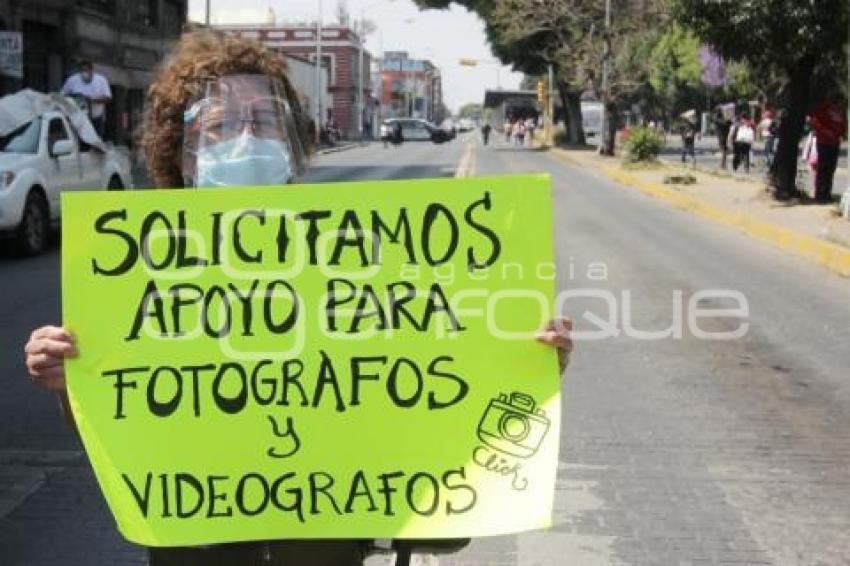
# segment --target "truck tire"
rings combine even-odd
[[[15,234],[15,245],[19,253],[26,256],[33,256],[39,254],[46,248],[49,236],[49,222],[47,204],[39,193],[31,191],[28,196],[24,208],[22,220]]]
[[[116,175],[113,175],[110,179],[106,189],[110,191],[120,190],[124,190],[124,185],[120,178]]]

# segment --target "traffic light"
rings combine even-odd
[[[462,66],[477,66],[478,62],[476,59],[470,58],[461,58],[458,63]]]
[[[537,98],[539,103],[544,104],[546,100],[546,86],[544,80],[539,80],[537,84]]]

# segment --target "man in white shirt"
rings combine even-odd
[[[103,75],[93,72],[91,61],[83,61],[80,65],[80,70],[67,79],[60,92],[63,96],[74,96],[83,97],[88,104],[91,122],[100,137],[104,138],[105,122],[105,108],[107,103],[111,102],[112,98],[110,84]]]

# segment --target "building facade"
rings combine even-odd
[[[441,75],[439,70],[430,60],[412,59],[405,51],[387,51],[384,56],[381,66],[380,77],[381,88],[380,95],[381,114],[385,117],[406,117],[421,118],[437,123],[444,119]]]
[[[287,65],[288,75],[294,87],[299,94],[302,111],[308,115],[313,117],[317,96],[320,100],[319,105],[323,108],[328,108],[332,106],[330,94],[328,88],[328,74],[324,66],[319,76],[320,82],[317,87],[317,78],[315,58],[310,61],[300,57],[284,54],[283,58]]]
[[[322,109],[324,124],[331,118],[346,138],[360,137],[361,129],[368,132],[371,127],[371,84],[369,78],[371,57],[367,50],[362,50],[362,66],[358,59],[361,52],[360,37],[348,26],[330,25],[323,28],[321,45],[322,63],[328,77],[329,105]],[[312,61],[316,61],[317,30],[314,24],[267,24],[263,25],[216,25],[218,29],[259,41],[269,48],[282,54]],[[314,100],[308,100],[306,106],[315,118],[316,110]],[[363,115],[358,110],[358,90],[363,104]],[[361,82],[360,77],[361,69],[364,76]]]
[[[131,146],[141,121],[145,89],[151,82],[156,65],[163,59],[181,33],[186,21],[188,0],[0,0],[0,30],[18,33],[23,41],[21,73],[8,73],[0,78],[0,95],[10,94],[25,87],[44,92],[58,92],[66,78],[76,71],[78,63],[83,60],[91,60],[95,71],[106,76],[112,88],[113,102],[107,106],[107,138]]]

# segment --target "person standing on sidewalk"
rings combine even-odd
[[[518,119],[514,124],[513,128],[513,132],[515,139],[515,144],[521,146],[524,144],[525,131],[525,127],[524,123],[522,119]]]
[[[536,120],[531,117],[526,120],[525,124],[525,128],[528,136],[528,145],[533,148],[534,140],[534,133],[536,126]]]
[[[697,135],[696,116],[696,111],[691,109],[681,115],[682,123],[680,127],[680,132],[682,139],[682,152],[681,159],[683,164],[686,163],[686,158],[689,154],[692,160],[692,165],[696,168],[695,145],[695,140]]]
[[[838,159],[841,141],[847,136],[847,126],[842,97],[839,92],[834,92],[821,104],[814,111],[811,118],[811,125],[815,134],[817,149],[817,164],[815,180],[815,201],[819,203],[832,203],[833,179]]]
[[[747,112],[742,112],[736,122],[732,127],[729,136],[729,141],[733,148],[733,171],[736,171],[743,161],[745,172],[749,174],[750,166],[750,155],[753,144],[755,140],[755,127]]]
[[[727,116],[723,105],[718,105],[715,109],[713,119],[721,155],[721,161],[720,168],[725,170],[727,165],[727,158],[730,146],[728,139],[732,123],[731,119]]]
[[[764,112],[758,126],[758,131],[759,135],[764,141],[764,155],[765,167],[769,169],[772,165],[776,138],[774,124],[776,120],[774,116],[774,112],[772,108],[767,107]]]

